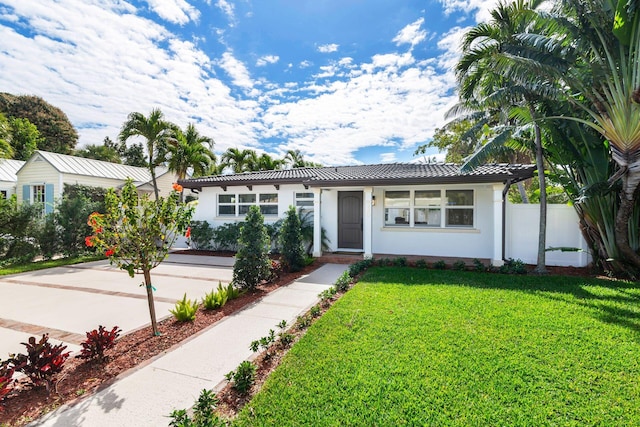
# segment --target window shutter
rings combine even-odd
[[[54,188],[53,184],[45,184],[45,214],[48,214],[53,212],[54,202]]]
[[[30,190],[30,186],[28,185],[23,185],[23,203],[31,203]]]

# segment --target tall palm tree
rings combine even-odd
[[[534,30],[537,17],[536,9],[542,0],[518,0],[510,4],[500,3],[491,13],[492,18],[489,22],[480,24],[468,31],[463,40],[463,54],[456,68],[460,97],[462,104],[473,110],[493,111],[503,114],[507,120],[494,128],[496,135],[463,165],[463,171],[477,166],[489,153],[494,154],[496,149],[501,149],[504,145],[527,132],[533,137],[533,152],[535,156],[540,190],[540,215],[537,263],[535,271],[539,273],[546,273],[546,227],[547,205],[545,171],[542,134],[539,121],[539,104],[540,92],[547,82],[547,72],[541,73],[543,67],[533,68],[544,63],[545,58],[553,58],[554,56],[536,46],[522,42],[521,35]],[[536,62],[531,62],[530,57],[536,57]]]
[[[164,120],[164,116],[160,109],[154,108],[147,118],[142,113],[136,112],[131,112],[123,125],[119,134],[119,138],[120,142],[125,143],[130,138],[136,136],[144,138],[146,142],[148,161],[148,165],[152,179],[152,183],[156,200],[159,200],[159,194],[156,177],[156,168],[162,164],[165,160],[166,155],[169,143],[175,141],[175,132],[178,127],[168,121]]]
[[[255,164],[256,155],[255,151],[248,149],[229,148],[221,155],[221,166],[231,168],[234,173],[240,173],[250,171],[252,171]]]

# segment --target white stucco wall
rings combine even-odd
[[[217,227],[226,223],[244,221],[244,215],[234,217],[228,216],[218,216],[218,194],[246,194],[269,193],[278,193],[278,215],[269,215],[265,216],[265,222],[270,223],[274,222],[284,215],[286,211],[290,206],[295,204],[294,196],[296,192],[311,192],[312,190],[305,189],[303,185],[281,185],[279,191],[272,185],[255,185],[251,190],[244,186],[229,186],[225,192],[222,188],[216,187],[205,187],[198,195],[198,202],[193,216],[193,220],[202,221],[207,221],[213,227]]]
[[[555,266],[573,266],[580,267],[588,265],[591,261],[591,257],[589,253],[587,244],[583,237],[579,227],[579,220],[574,208],[566,205],[550,204],[547,210],[546,248],[561,247],[580,248],[582,252],[572,252],[550,251],[546,252],[546,265]],[[515,204],[507,203],[506,228],[507,229],[506,252],[506,258],[520,259],[526,263],[531,264],[537,264],[538,233],[539,227],[539,204]]]
[[[492,186],[488,185],[449,185],[445,186],[381,187],[375,188],[373,194],[376,199],[376,204],[373,208],[373,224],[372,237],[373,253],[384,254],[416,255],[431,256],[475,258],[491,259],[493,251],[493,201]],[[474,189],[474,226],[470,228],[434,228],[394,226],[384,226],[384,190],[401,190],[409,188],[418,189]]]

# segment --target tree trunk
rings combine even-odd
[[[534,122],[536,154],[536,165],[538,172],[538,176],[540,192],[540,209],[539,232],[537,263],[534,272],[538,274],[545,274],[548,272],[546,268],[546,236],[547,214],[547,200],[546,183],[544,171],[544,164],[543,151],[540,128],[538,124]],[[535,119],[535,113],[532,108],[530,108],[532,119]]]
[[[152,284],[151,283],[150,270],[146,269],[143,269],[143,273],[144,277],[148,303],[151,320],[151,323],[154,336],[160,336],[157,325],[155,309]]]
[[[152,183],[154,191],[155,196],[155,200],[158,200],[159,198],[159,193],[157,184],[156,180],[155,169],[153,166],[150,166],[150,171],[152,179]]]
[[[623,189],[621,195],[620,205],[616,216],[615,229],[615,237],[618,248],[625,260],[632,264],[636,271],[640,271],[640,255],[633,250],[629,243],[629,224],[635,204],[635,194],[637,188],[633,189],[628,189],[628,171],[623,177]]]
[[[527,195],[526,190],[522,181],[520,181],[516,184],[521,197],[521,199],[523,204],[528,204],[529,202],[528,196]]]

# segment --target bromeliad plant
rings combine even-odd
[[[225,305],[229,301],[238,297],[240,293],[239,289],[235,288],[231,282],[227,287],[223,287],[220,281],[217,289],[212,289],[212,291],[206,294],[202,301],[203,306],[207,310],[211,310],[219,308]]]
[[[111,188],[105,196],[105,214],[93,213],[89,216],[88,223],[94,234],[86,238],[86,245],[102,250],[111,263],[128,272],[131,278],[136,274],[142,274],[144,278],[142,285],[146,290],[153,335],[159,335],[156,318],[150,271],[163,261],[178,235],[188,232],[188,228],[194,207],[179,202],[182,187],[174,183],[173,190],[168,197],[151,200],[148,194],[139,195],[132,180],[128,178],[119,195]]]
[[[109,332],[104,326],[100,325],[98,329],[95,329],[86,333],[86,340],[81,343],[82,348],[80,354],[75,357],[82,359],[98,360],[100,362],[104,362],[106,358],[104,352],[115,345],[115,341],[122,331],[118,326],[114,326]]]

